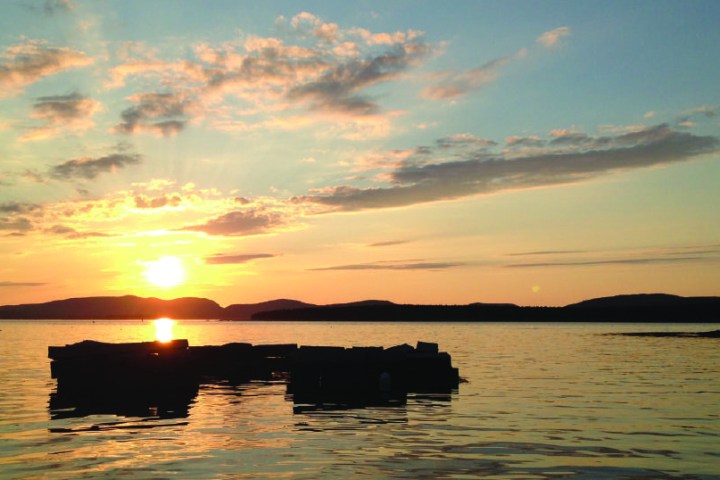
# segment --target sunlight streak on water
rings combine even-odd
[[[155,332],[156,339],[160,342],[167,343],[174,339],[173,332],[173,328],[175,324],[174,320],[167,318],[162,318],[154,320]]]

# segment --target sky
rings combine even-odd
[[[310,2],[13,0],[0,3],[0,304],[34,303],[72,297],[128,294],[166,298],[205,296],[223,305],[289,298],[322,304],[369,299],[426,304],[497,302],[525,305],[563,305],[589,298],[621,294],[659,292],[689,296],[720,295],[720,1],[404,1]]]

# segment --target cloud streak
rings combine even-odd
[[[261,234],[266,233],[285,224],[285,219],[281,214],[273,212],[268,212],[260,210],[241,210],[227,213],[215,218],[209,220],[203,224],[189,226],[182,228],[182,230],[200,232],[210,235],[229,236],[241,236]]]
[[[693,262],[707,261],[709,257],[697,255],[698,256],[672,257],[660,257],[628,258],[603,259],[593,260],[561,261],[529,263],[507,265],[503,268],[533,268],[556,267],[579,267],[609,265],[644,265]]]
[[[293,198],[295,203],[314,203],[334,211],[348,211],[405,206],[422,203],[461,198],[474,195],[581,182],[619,171],[665,165],[689,160],[696,156],[717,151],[720,147],[720,140],[713,136],[700,136],[671,129],[666,125],[659,125],[639,131],[610,137],[577,136],[546,148],[529,151],[493,153],[484,148],[462,152],[461,158],[443,161],[444,152],[437,148],[426,147],[422,151],[427,160],[421,163],[411,158],[389,174],[391,186],[364,188],[349,186],[327,187],[317,193]]]
[[[48,283],[34,282],[24,282],[4,281],[0,281],[0,288],[4,288],[27,287],[35,287],[44,286]]]
[[[100,109],[100,103],[77,93],[66,95],[39,97],[33,107],[32,117],[43,122],[43,125],[31,128],[29,132],[22,136],[20,140],[29,141],[50,139],[69,131],[81,131],[94,127],[91,117]]]
[[[278,256],[273,254],[260,253],[258,254],[251,254],[229,255],[220,254],[206,257],[205,262],[208,264],[216,265],[239,264],[245,264],[258,259],[272,258]]]
[[[500,68],[517,58],[524,56],[525,51],[523,50],[516,54],[495,59],[477,68],[462,72],[446,72],[434,75],[437,79],[435,84],[424,89],[422,93],[425,98],[436,100],[448,100],[463,96],[473,91],[477,90],[494,81],[500,76]]]
[[[189,119],[189,112],[192,103],[181,95],[174,93],[144,93],[131,98],[137,105],[125,109],[121,115],[123,121],[115,127],[115,132],[127,134],[142,132],[154,133],[164,136],[172,136],[183,130]]]
[[[462,266],[465,264],[459,263],[427,262],[379,262],[375,263],[369,263],[342,265],[316,268],[310,270],[317,271],[348,270],[443,270]]]
[[[64,48],[51,47],[43,42],[35,40],[30,40],[24,43],[10,47],[1,55],[5,59],[0,65],[0,96],[16,94],[24,87],[34,83],[43,78],[71,68],[84,67],[94,62],[82,52]]]
[[[430,52],[430,48],[422,43],[411,43],[404,45],[396,45],[391,49],[378,55],[362,59],[353,59],[339,64],[314,80],[292,88],[287,95],[289,100],[307,102],[312,110],[322,110],[337,111],[353,115],[364,115],[378,113],[379,107],[366,96],[358,93],[364,89],[381,82],[397,78],[399,74],[406,70]]]
[[[134,104],[121,113],[122,120],[113,130],[118,133],[130,134],[148,132],[169,136],[182,131],[190,119],[205,115],[214,117],[211,125],[244,131],[263,129],[281,129],[305,127],[317,121],[333,122],[335,127],[354,130],[343,135],[351,140],[380,135],[387,130],[388,116],[368,90],[375,86],[397,80],[424,61],[435,50],[418,31],[374,33],[360,28],[344,29],[307,12],[303,12],[289,19],[281,17],[275,23],[285,38],[248,36],[241,42],[228,42],[220,45],[198,44],[194,46],[195,58],[179,60],[158,59],[154,52],[136,48],[131,52],[136,58],[125,57],[123,62],[111,68],[107,88],[122,87],[132,75],[146,80],[160,80],[165,89],[171,84],[174,91],[141,93],[130,98]],[[304,109],[308,114],[293,114],[294,121],[288,122],[277,118],[277,112]],[[224,100],[228,96],[240,99],[247,104],[247,108],[229,108]]]
[[[571,35],[571,30],[568,26],[563,26],[554,29],[550,31],[545,32],[537,38],[537,42],[547,48],[551,48],[557,46],[562,38]]]
[[[135,165],[141,163],[141,156],[137,154],[116,153],[97,158],[85,158],[70,160],[55,166],[50,169],[50,177],[60,180],[70,180],[79,179],[92,180],[104,173],[113,173],[130,165]]]

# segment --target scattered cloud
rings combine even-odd
[[[100,103],[77,93],[66,95],[39,97],[33,107],[32,117],[43,122],[43,125],[31,128],[29,132],[23,135],[20,139],[27,141],[51,139],[69,131],[77,131],[86,130],[94,126],[91,118],[100,108]]]
[[[502,57],[493,60],[477,68],[463,72],[447,72],[435,74],[435,81],[434,85],[425,88],[422,93],[425,98],[436,100],[444,100],[453,99],[462,96],[479,89],[494,81],[500,76],[500,68],[521,55],[520,53],[508,56]]]
[[[32,230],[33,226],[29,219],[25,217],[18,217],[14,216],[12,217],[4,218],[0,218],[0,230],[10,230],[18,232],[26,232]]]
[[[46,0],[36,3],[26,3],[22,5],[30,11],[44,14],[49,16],[57,14],[68,13],[75,9],[75,5],[73,1],[69,0]]]
[[[130,98],[137,104],[123,111],[121,115],[123,121],[114,128],[116,132],[128,134],[140,132],[147,132],[159,134],[163,136],[171,136],[181,131],[188,122],[192,103],[181,95],[174,93],[145,93]]]
[[[98,232],[80,232],[73,228],[68,226],[64,225],[57,224],[43,231],[46,233],[62,236],[65,236],[66,238],[75,240],[78,239],[86,239],[96,237],[107,237],[111,236],[110,234]]]
[[[558,255],[564,255],[571,254],[584,253],[584,251],[576,250],[547,250],[543,251],[518,252],[506,254],[509,256],[535,256]]]
[[[43,206],[38,204],[32,203],[10,201],[6,202],[0,203],[0,230],[11,231],[17,233],[22,233],[31,231],[34,227],[29,217],[36,215],[42,214],[43,210]]]
[[[211,256],[206,258],[205,261],[208,264],[218,265],[235,264],[245,264],[257,259],[272,258],[278,256],[273,254],[260,253],[258,254],[250,254],[228,255],[220,254]]]
[[[499,78],[503,67],[510,63],[528,57],[528,49],[523,48],[512,54],[496,58],[480,66],[470,70],[442,72],[432,75],[433,85],[426,87],[422,92],[423,97],[434,100],[453,100],[478,90],[493,82]],[[556,46],[562,37],[568,36],[570,32],[570,27],[560,27],[544,33],[536,41],[547,48]]]
[[[441,270],[463,266],[465,264],[459,263],[425,262],[378,262],[374,263],[368,263],[344,265],[316,268],[311,270],[318,271],[341,270]]]
[[[503,265],[503,268],[532,268],[555,267],[578,267],[612,265],[644,265],[707,262],[720,262],[720,245],[689,245],[687,246],[677,246],[645,248],[632,250],[599,251],[575,250],[555,250],[520,252],[507,255],[513,257],[537,257],[536,261],[530,261]]]
[[[551,267],[577,267],[607,265],[639,265],[694,262],[706,261],[709,259],[705,256],[689,256],[685,257],[656,257],[634,258],[620,258],[592,260],[560,261],[517,264],[506,265],[505,268],[528,268]]]
[[[399,245],[410,243],[410,241],[406,240],[393,240],[389,241],[386,241],[373,243],[368,245],[368,247],[383,247]]]
[[[563,26],[554,29],[550,31],[545,32],[537,38],[537,42],[545,47],[549,48],[554,47],[559,44],[561,38],[571,35],[571,30],[568,26]]]
[[[676,118],[675,122],[677,126],[684,128],[693,128],[697,123],[711,121],[720,115],[720,106],[706,105],[693,108],[685,112]]]
[[[20,287],[35,287],[44,286],[48,283],[34,282],[24,282],[4,281],[0,281],[0,288],[4,288],[7,287],[11,288]]]
[[[24,87],[34,83],[43,78],[63,71],[72,68],[82,67],[90,64],[94,61],[81,52],[65,48],[50,47],[44,42],[36,40],[28,40],[27,42],[9,47],[4,53],[0,54],[3,59],[0,65],[0,96],[14,95]]]
[[[111,68],[107,88],[124,86],[130,75],[147,81],[159,79],[164,88],[171,84],[177,93],[143,93],[130,98],[135,104],[122,113],[122,122],[114,128],[119,133],[153,132],[168,136],[180,132],[189,120],[201,114],[211,118],[210,125],[218,129],[243,132],[260,130],[303,128],[319,121],[344,129],[338,135],[353,140],[381,137],[388,131],[389,114],[383,111],[369,90],[377,85],[396,80],[417,66],[435,50],[418,31],[396,32],[373,32],[357,28],[343,29],[306,11],[288,19],[279,17],[275,24],[284,38],[248,35],[237,41],[215,45],[197,44],[193,46],[194,58],[171,60],[159,58],[157,52],[133,41],[120,53],[123,62]],[[247,104],[241,108],[229,107],[225,99],[228,95],[241,100]],[[290,112],[290,120],[276,112]]]
[[[390,186],[365,188],[350,186],[327,187],[293,199],[294,203],[314,203],[336,211],[348,211],[402,206],[505,191],[579,182],[622,170],[659,166],[688,160],[698,155],[716,151],[720,148],[720,140],[713,136],[700,136],[672,129],[663,124],[639,131],[612,136],[592,137],[581,133],[557,132],[547,148],[521,152],[512,156],[506,152],[492,153],[486,147],[461,151],[460,158],[447,158],[448,152],[440,148],[424,147],[416,149],[415,158],[410,158],[388,175]]]
[[[164,194],[157,196],[151,197],[139,194],[134,197],[135,207],[141,209],[154,209],[166,207],[176,207],[182,205],[182,197],[178,194],[170,194],[168,195]]]
[[[286,222],[284,217],[279,213],[260,210],[240,210],[227,213],[212,219],[203,224],[184,227],[181,230],[202,232],[209,235],[238,236],[253,235],[265,233],[284,225]]]
[[[82,179],[91,180],[99,176],[100,174],[109,172],[113,173],[130,165],[140,164],[141,156],[137,154],[115,153],[97,158],[85,158],[70,160],[55,166],[50,169],[50,176],[55,179],[64,180]]]
[[[0,203],[0,214],[24,214],[41,209],[43,207],[39,204],[20,202],[11,201],[9,202]]]
[[[70,0],[46,0],[43,6],[43,11],[47,14],[52,15],[58,13],[65,13],[73,11],[75,8],[75,4]]]
[[[338,64],[324,73],[318,78],[294,87],[288,91],[287,98],[293,101],[307,102],[311,110],[332,111],[341,112],[352,115],[376,114],[380,109],[368,96],[360,93],[363,89],[381,82],[397,78],[400,74],[429,54],[431,50],[428,45],[419,42],[402,45],[395,45],[390,49],[368,58],[352,59]]]
[[[505,141],[506,145],[510,146],[531,147],[541,147],[545,146],[546,142],[538,136],[533,135],[531,136],[512,136],[506,137]]]

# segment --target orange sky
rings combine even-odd
[[[720,225],[718,219],[720,164],[718,61],[720,3],[697,1],[693,10],[674,2],[657,1],[626,10],[619,4],[603,1],[568,9],[565,2],[545,2],[518,9],[507,3],[472,2],[440,12],[433,2],[338,6],[330,2],[308,2],[302,9],[272,2],[252,7],[240,2],[213,2],[211,7],[183,1],[142,4],[70,0],[47,2],[42,10],[8,2],[0,10],[0,304],[40,302],[69,297],[130,294],[168,298],[200,295],[225,305],[288,297],[318,304],[379,298],[406,303],[510,302],[526,305],[562,305],[588,298],[626,293],[662,292],[691,296],[720,294]]]

